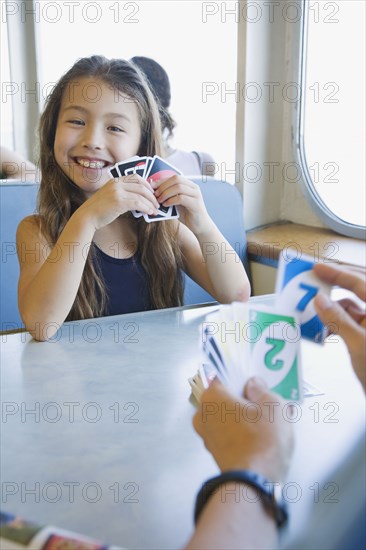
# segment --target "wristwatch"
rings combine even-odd
[[[245,484],[255,488],[258,492],[263,504],[273,515],[278,527],[284,526],[288,519],[288,511],[287,504],[282,495],[282,486],[278,483],[271,482],[263,476],[254,472],[247,470],[231,470],[223,473],[206,481],[202,486],[197,495],[194,513],[195,525],[204,507],[209,499],[218,488],[222,484],[230,482],[237,482]]]

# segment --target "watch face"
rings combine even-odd
[[[266,482],[272,485],[271,494],[272,492],[271,498],[272,500],[271,507],[275,515],[275,517],[278,527],[283,526],[286,522],[288,518],[288,511],[287,504],[283,497],[283,489],[282,484],[276,482],[274,483],[270,482]]]
[[[284,501],[282,492],[283,488],[282,484],[278,483],[276,483],[274,484],[273,497],[276,502],[277,503],[282,504],[283,502]]]

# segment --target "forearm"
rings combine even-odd
[[[199,518],[196,530],[191,539],[185,548],[186,550],[201,549],[241,549],[245,548],[256,549],[274,548],[278,545],[276,523],[271,515],[264,507],[255,489],[249,486],[232,482],[221,486],[218,490],[208,501]]]
[[[90,244],[94,234],[94,227],[77,211],[70,219],[54,247],[30,283],[23,289],[19,299],[19,308],[27,330],[33,334],[36,339],[44,339],[53,335],[66,318],[74,302],[81,280]],[[40,256],[39,261],[43,261],[42,255],[48,252],[42,248],[34,252]]]
[[[201,249],[204,263],[206,264],[207,271],[214,290],[215,297],[222,303],[230,303],[233,301],[246,301],[250,295],[250,284],[242,262],[238,254],[223,236],[213,222],[206,230],[196,235],[198,239]]]
[[[37,173],[37,169],[35,165],[31,162],[23,157],[18,153],[7,148],[1,147],[1,171],[5,174],[8,179],[20,179],[23,181],[34,181],[36,177]]]

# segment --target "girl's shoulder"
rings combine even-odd
[[[17,230],[17,239],[25,240],[29,241],[34,239],[41,240],[45,240],[42,234],[41,229],[41,217],[35,214],[34,215],[30,215],[24,218],[19,224]]]
[[[21,220],[18,226],[18,228],[23,227],[27,227],[28,229],[33,228],[39,228],[40,226],[40,216],[36,214],[32,214],[32,215],[27,216]]]

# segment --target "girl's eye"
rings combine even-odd
[[[109,125],[108,130],[115,132],[123,132],[125,131],[121,128],[116,126],[110,126]]]
[[[82,120],[78,119],[72,119],[67,121],[69,122],[69,123],[77,125],[84,125],[84,122]]]

